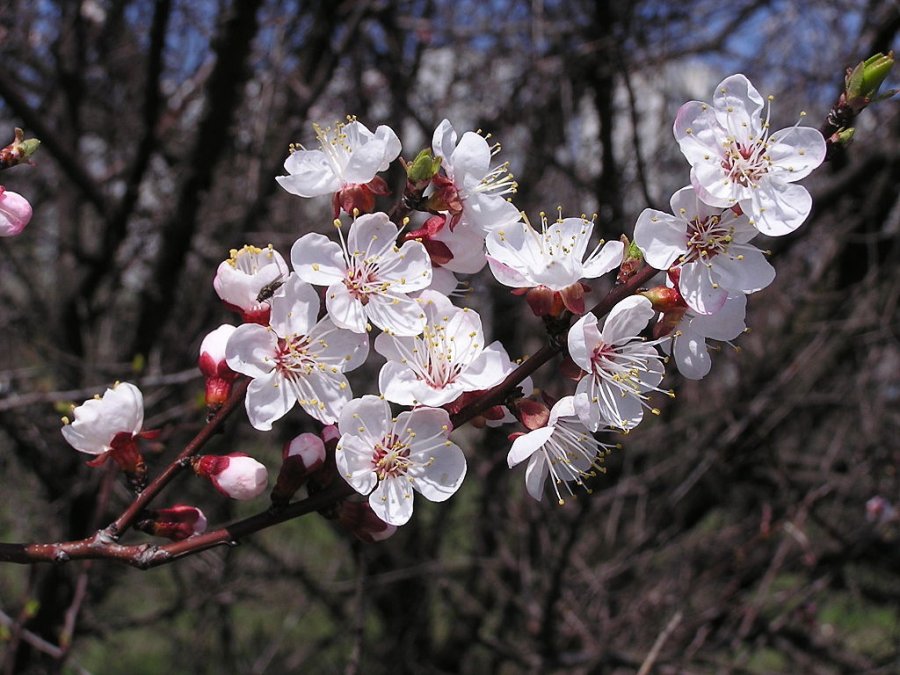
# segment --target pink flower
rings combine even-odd
[[[32,207],[26,199],[17,193],[6,190],[0,185],[0,237],[10,237],[20,234],[32,218]]]

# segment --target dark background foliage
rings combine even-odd
[[[598,214],[598,228],[607,239],[629,232],[641,208],[664,208],[672,191],[688,182],[688,168],[670,135],[679,103],[708,96],[721,77],[740,70],[775,98],[773,128],[792,124],[803,109],[817,126],[837,95],[845,67],[896,44],[900,15],[893,0],[492,1],[176,0],[3,0],[0,4],[0,136],[19,126],[43,141],[35,167],[5,171],[3,184],[32,200],[36,217],[21,237],[0,241],[0,532],[4,541],[50,541],[83,537],[116,516],[128,497],[108,472],[88,469],[59,435],[60,403],[84,400],[117,379],[136,382],[145,393],[149,427],[164,430],[150,467],[161,467],[203,423],[202,382],[193,364],[202,335],[229,318],[209,283],[230,248],[271,242],[285,254],[299,234],[329,226],[329,205],[290,196],[275,184],[290,141],[311,142],[311,124],[354,114],[370,126],[387,123],[400,133],[408,159],[426,144],[440,119],[494,134],[521,187],[515,203],[535,220],[539,211]],[[460,430],[457,442],[466,448],[470,474],[461,492],[444,505],[417,504],[414,521],[386,543],[362,546],[316,515],[278,526],[232,548],[213,550],[146,573],[104,562],[0,569],[5,672],[607,673],[654,667],[657,672],[896,672],[900,667],[898,522],[867,523],[865,501],[876,494],[900,502],[898,267],[900,152],[895,102],[865,112],[851,149],[808,181],[816,207],[806,226],[792,236],[767,241],[779,279],[749,302],[750,333],[715,355],[712,375],[698,384],[667,376],[678,397],[626,439],[587,493],[560,506],[524,495],[522,471],[506,469],[506,433]],[[488,334],[519,356],[535,350],[544,338],[520,302],[482,275],[466,300],[484,314]],[[281,443],[310,424],[297,412],[270,434],[256,434],[239,414],[209,450],[250,452],[275,469]],[[214,524],[253,510],[225,503],[198,481],[180,480],[165,498],[201,504]],[[567,390],[550,366],[536,383],[559,395]],[[371,370],[353,380],[359,393],[371,390]]]

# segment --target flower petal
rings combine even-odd
[[[369,504],[376,516],[390,525],[401,526],[407,523],[413,514],[413,492],[406,477],[388,477],[381,481],[369,496]]]
[[[235,329],[228,341],[225,352],[227,365],[234,371],[255,378],[267,376],[274,368],[274,357],[277,351],[277,335],[271,330],[257,324],[243,324]]]
[[[767,151],[772,164],[772,174],[777,176],[785,182],[794,182],[807,176],[823,162],[826,152],[826,142],[821,133],[815,128],[803,126],[794,126],[771,134],[769,139],[771,144]]]
[[[245,399],[245,405],[250,423],[256,430],[267,431],[271,430],[272,423],[285,415],[294,405],[296,401],[296,396],[292,388],[285,386],[284,378],[276,371],[271,372],[257,377],[250,382]]]
[[[415,300],[404,295],[389,296],[385,295],[372,295],[365,307],[365,313],[371,320],[373,324],[385,331],[400,336],[412,336],[422,334],[426,324],[426,317],[421,307]]]
[[[688,328],[682,330],[673,340],[673,356],[679,371],[686,378],[696,380],[701,379],[707,375],[711,367],[711,360],[705,343],[705,339],[695,331]]]
[[[537,454],[533,456],[526,469],[525,481],[527,493],[537,501],[541,501],[543,496],[545,482],[549,473],[549,466],[547,461],[543,454]]]
[[[321,150],[299,150],[290,154],[285,162],[284,166],[289,175],[275,177],[279,184],[288,192],[306,198],[328,194],[336,191],[340,188],[341,182],[327,156]]]
[[[752,224],[762,233],[771,236],[782,236],[795,230],[805,221],[811,209],[812,201],[808,191],[802,186],[768,180],[760,184],[759,188],[753,191],[750,199],[740,200],[741,207],[750,218]]]
[[[361,300],[351,294],[349,290],[341,281],[332,285],[327,289],[325,298],[328,314],[336,326],[357,333],[366,333],[367,321],[366,310]]]
[[[286,337],[294,335],[307,335],[316,322],[320,304],[318,294],[312,286],[301,279],[296,273],[291,273],[271,301],[271,310],[270,325],[280,337]]]
[[[622,300],[614,306],[607,317],[602,330],[602,340],[606,343],[611,345],[626,339],[635,337],[644,329],[654,314],[651,302],[643,296],[633,295]]]
[[[589,279],[597,278],[616,268],[621,264],[624,250],[624,246],[623,242],[616,240],[607,242],[597,251],[590,256],[585,260],[582,268],[581,277]]]
[[[634,242],[643,251],[646,261],[655,268],[662,270],[667,270],[683,255],[687,253],[687,221],[679,217],[651,209],[645,209],[639,216],[634,228]]]
[[[340,245],[322,234],[310,233],[296,240],[291,249],[291,263],[295,272],[300,279],[311,284],[327,286],[343,280],[346,275],[347,268]]]
[[[550,438],[554,431],[554,427],[549,425],[534,430],[518,437],[514,440],[507,457],[508,465],[511,468],[529,458],[543,446]]]

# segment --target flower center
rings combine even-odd
[[[298,374],[308,375],[313,372],[316,365],[314,358],[309,353],[309,336],[295,335],[286,338],[279,338],[275,359],[275,366],[284,378],[291,378]]]
[[[687,244],[689,251],[685,258],[684,262],[692,262],[698,259],[708,259],[727,251],[733,239],[733,229],[723,224],[720,216],[712,216],[705,219],[695,218],[689,222],[687,231],[688,237]]]
[[[377,290],[381,291],[385,290],[378,280],[378,266],[373,262],[364,260],[359,262],[355,257],[347,270],[345,278],[343,282],[352,297],[365,305],[369,302],[369,294],[374,291],[373,285],[378,284]]]
[[[726,172],[728,179],[744,187],[755,187],[758,179],[768,172],[771,161],[766,153],[767,145],[764,141],[759,141],[746,145],[731,140],[726,148],[725,157],[722,162],[722,167]]]
[[[373,468],[379,479],[395,478],[406,474],[412,463],[409,458],[410,450],[410,444],[403,441],[395,434],[390,434],[374,446],[372,459],[373,463]]]

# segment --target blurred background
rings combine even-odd
[[[469,477],[457,496],[441,506],[418,500],[414,520],[381,545],[363,545],[316,514],[269,529],[233,548],[213,550],[145,573],[108,562],[0,568],[0,665],[5,673],[644,673],[900,673],[900,492],[900,328],[896,309],[900,295],[900,116],[893,101],[864,112],[852,147],[805,182],[815,198],[811,219],[794,235],[762,242],[779,273],[774,285],[750,298],[747,334],[714,355],[713,372],[699,384],[666,375],[679,396],[625,439],[593,486],[562,506],[525,495],[523,472],[506,466],[507,432],[464,429],[454,435],[469,459]],[[688,182],[689,168],[670,135],[676,109],[687,99],[709,100],[716,82],[743,71],[765,95],[774,94],[772,127],[822,123],[849,65],[897,45],[900,8],[895,0],[633,0],[359,0],[3,0],[0,4],[0,142],[11,140],[15,125],[43,141],[35,164],[3,172],[3,184],[31,200],[36,215],[23,235],[0,242],[0,539],[10,542],[79,539],[109,522],[129,500],[123,485],[105,470],[90,470],[59,434],[61,403],[80,402],[121,379],[144,390],[148,427],[164,430],[148,459],[152,470],[164,465],[203,424],[202,380],[195,366],[200,339],[231,316],[217,300],[210,280],[231,247],[274,244],[284,255],[300,234],[330,227],[329,199],[300,200],[276,186],[290,142],[313,144],[312,121],[328,125],[352,113],[370,127],[386,123],[397,131],[411,160],[444,117],[459,129],[491,132],[520,185],[515,203],[528,213],[599,214],[595,231],[608,240],[630,232],[643,207],[666,208],[670,194]],[[501,339],[513,357],[533,352],[544,340],[524,303],[484,275],[473,278],[465,302],[481,311],[490,339]],[[312,425],[297,411],[267,435],[253,431],[240,411],[207,451],[251,453],[277,472],[281,443]],[[266,508],[264,498],[246,506],[227,503],[204,484],[183,476],[159,501],[198,503],[214,525]],[[552,363],[535,382],[557,396],[571,389]],[[352,379],[357,396],[374,390],[375,359]],[[111,489],[106,510],[95,507],[102,490]],[[404,178],[395,170],[388,177],[396,191]]]

